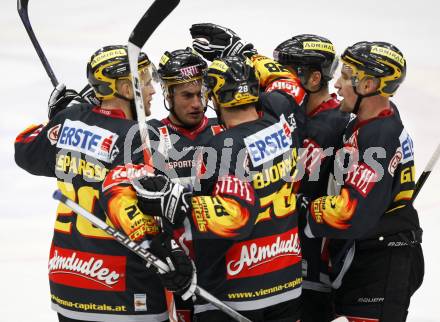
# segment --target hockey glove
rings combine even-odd
[[[138,205],[142,212],[160,216],[168,221],[173,226],[177,226],[181,225],[185,217],[191,213],[191,192],[180,184],[171,182],[166,176],[160,175],[155,176],[147,176],[133,183],[135,189],[139,200]]]
[[[189,299],[194,293],[197,284],[196,271],[194,263],[186,254],[180,246],[172,237],[167,234],[162,233],[153,239],[150,245],[151,252],[166,263],[169,267],[170,271],[166,273],[158,273],[164,287],[169,290],[179,295],[181,295],[183,300]]]
[[[200,24],[193,24],[190,30],[191,35],[193,39],[193,48],[207,60],[212,61],[217,58],[236,55],[242,55],[250,58],[252,56],[258,52],[254,48],[253,44],[245,42],[233,31],[227,28],[211,23],[202,23]]]
[[[101,104],[101,103],[100,99],[97,98],[95,93],[91,86],[88,84],[87,84],[80,93],[81,97],[84,101],[88,103],[96,106],[100,106]]]
[[[81,99],[81,96],[74,90],[70,89],[66,89],[65,84],[59,83],[54,89],[51,94],[49,98],[48,105],[48,115],[49,121],[59,112],[67,108],[70,103],[75,99]]]

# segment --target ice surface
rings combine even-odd
[[[274,47],[290,36],[301,33],[317,33],[332,40],[339,52],[349,45],[361,40],[384,40],[396,44],[404,53],[408,62],[407,78],[394,100],[399,107],[405,124],[414,141],[418,174],[420,173],[440,140],[439,111],[440,86],[439,37],[440,24],[438,19],[439,5],[435,0],[413,1],[387,1],[371,0],[367,2],[349,1],[302,1],[282,0],[269,2],[244,0],[240,1],[226,0],[220,1],[182,0],[181,4],[158,29],[144,49],[153,61],[158,62],[163,51],[190,46],[189,26],[194,22],[214,22],[228,26],[253,43],[261,53],[271,55]],[[47,261],[52,232],[56,202],[50,198],[56,184],[52,179],[31,176],[16,166],[13,159],[13,141],[18,132],[30,124],[46,120],[46,102],[52,87],[27,36],[16,11],[16,2],[3,0],[0,15],[0,50],[1,72],[0,93],[3,115],[0,119],[1,141],[0,177],[4,179],[1,186],[0,213],[0,322],[26,321],[31,317],[33,322],[56,322],[56,315],[50,308],[47,274]],[[85,84],[85,64],[92,53],[102,45],[126,43],[129,34],[151,1],[132,0],[123,2],[112,0],[76,1],[30,0],[29,15],[36,34],[58,78],[72,88],[81,89]],[[424,284],[412,299],[408,321],[413,322],[440,321],[440,308],[436,296],[440,283],[440,260],[437,252],[438,234],[440,227],[440,184],[440,164],[428,180],[416,203],[425,232],[423,245],[425,253],[426,271]],[[166,116],[159,93],[154,100],[153,116],[157,118]]]

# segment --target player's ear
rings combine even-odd
[[[322,78],[321,72],[317,71],[313,71],[310,76],[310,81],[311,79],[312,86],[319,86],[321,82],[321,78]]]
[[[363,89],[366,94],[368,94],[376,92],[380,84],[380,80],[376,78],[370,77],[368,78],[367,78],[363,85],[364,88]]]
[[[134,98],[134,96],[132,84],[130,80],[118,80],[116,86],[117,87],[117,91],[121,96],[125,97],[130,100]]]

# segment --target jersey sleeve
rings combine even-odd
[[[132,185],[132,180],[146,175],[147,171],[143,164],[136,165],[129,163],[128,164],[116,166],[108,173],[103,183],[100,200],[106,212],[108,217],[116,229],[124,231],[130,239],[137,241],[148,239],[159,233],[159,227],[153,215],[145,214],[140,210],[136,193]]]
[[[34,175],[54,177],[55,175],[55,166],[56,144],[61,124],[58,118],[55,118],[46,124],[34,125],[30,126],[23,131],[16,137],[14,145],[15,151],[15,160],[16,164],[28,172]]]
[[[240,161],[239,151],[239,147],[235,146],[232,150],[230,163],[228,157],[224,157],[229,153],[217,153],[218,157],[222,159],[211,165],[216,166],[214,171],[209,171],[211,164],[205,160],[206,171],[199,180],[200,186],[200,190],[193,195],[192,200],[192,213],[190,219],[192,230],[193,239],[227,239],[238,240],[246,238],[252,231],[254,223],[258,217],[259,202],[251,183],[243,178],[239,178],[235,170],[237,165],[241,166],[244,160]],[[210,141],[223,142],[223,136],[220,134]],[[216,151],[223,151],[220,149],[213,149]],[[210,144],[208,146],[215,146],[215,144]]]
[[[306,92],[301,86],[299,78],[282,65],[274,60],[265,56],[259,55],[255,55],[251,58],[260,81],[260,85],[266,92],[281,91],[291,96],[295,101],[297,105],[301,105],[306,97]]]
[[[348,172],[344,177],[344,182],[340,194],[320,197],[311,203],[307,221],[306,234],[318,237],[326,237],[348,239],[355,239],[364,237],[372,231],[388,208],[392,201],[393,189],[393,174],[389,169],[393,156],[399,145],[395,137],[384,129],[370,127],[367,133],[362,133],[351,141],[360,148],[346,143],[343,150],[353,156],[358,154],[359,162],[352,162],[348,166]],[[380,136],[375,134],[380,131]],[[352,160],[356,160],[355,156]]]

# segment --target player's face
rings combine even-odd
[[[178,118],[176,121],[183,123],[184,126],[189,127],[196,126],[203,120],[205,107],[202,101],[202,85],[200,81],[192,81],[192,82],[176,85],[172,88],[172,103],[174,110]]]
[[[349,112],[353,111],[356,101],[358,97],[353,88],[352,83],[352,69],[347,65],[343,63],[341,70],[341,74],[335,83],[335,87],[337,90],[338,95],[342,96],[343,98],[340,109],[345,112]]]
[[[151,76],[151,72],[146,68],[142,70],[141,70],[139,74],[140,79],[142,96],[144,105],[145,115],[147,116],[151,115],[151,102],[153,98],[153,96],[156,92],[153,85],[153,80]]]

